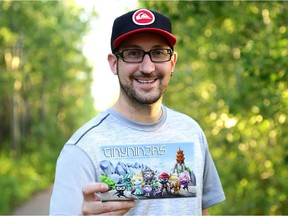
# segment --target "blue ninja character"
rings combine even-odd
[[[119,198],[122,196],[126,198],[127,198],[124,193],[126,189],[126,185],[124,183],[120,182],[119,182],[115,185],[115,189],[117,192],[112,195],[116,195],[116,193]]]

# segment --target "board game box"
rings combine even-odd
[[[168,143],[166,144],[132,145],[128,146],[124,145],[104,146],[99,147],[98,153],[100,174],[100,182],[107,184],[110,189],[106,192],[101,194],[102,201],[117,200],[146,199],[176,198],[193,197],[197,197],[196,188],[196,178],[193,171],[195,168],[194,143]]]

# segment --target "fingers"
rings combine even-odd
[[[107,216],[111,215],[112,216],[121,215],[121,216],[126,214],[129,210],[128,208],[128,210],[126,209],[124,210],[117,211],[113,212],[110,212],[101,214],[99,215],[104,215],[106,216],[109,215]]]
[[[134,207],[136,203],[134,202],[136,201],[111,201],[109,202],[102,202],[102,208],[103,212],[112,212],[110,211],[114,212],[123,210],[127,210],[127,211],[133,207]]]
[[[89,194],[99,192],[106,192],[108,190],[108,186],[106,184],[95,182],[96,183],[91,183],[84,186],[82,190],[83,192],[83,194]]]
[[[93,214],[103,214],[105,213],[107,215],[122,215],[129,211],[132,207],[134,207],[136,203],[133,201],[123,201],[115,202],[117,201],[104,202],[98,201],[90,202],[86,202],[84,201],[83,205],[82,212],[84,215]]]
[[[106,184],[98,183],[93,183],[85,185],[82,189],[83,196],[85,201],[98,201],[102,199],[95,193],[100,192],[106,192],[108,190],[108,186]]]
[[[108,186],[105,184],[95,182],[97,183],[93,183],[85,185],[82,189],[83,196],[84,198],[83,202],[82,211],[83,215],[99,214],[112,215],[122,215],[128,212],[131,208],[135,206],[136,202],[132,200],[133,201],[118,201],[102,202],[100,196],[96,193],[101,192],[105,192],[108,190]]]

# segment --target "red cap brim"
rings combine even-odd
[[[142,32],[150,32],[158,34],[164,37],[168,42],[171,47],[175,47],[174,46],[176,43],[176,37],[172,34],[166,31],[156,28],[141,28],[139,29],[133,30],[124,34],[120,36],[114,40],[114,46],[115,48],[119,46],[126,38],[134,34]]]

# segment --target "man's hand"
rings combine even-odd
[[[82,190],[84,199],[83,204],[82,211],[83,215],[99,215],[103,214],[108,215],[122,215],[129,211],[129,210],[136,205],[135,201],[114,201],[102,202],[100,197],[99,196],[96,192],[105,192],[108,190],[108,186],[106,184],[100,183],[90,183],[92,184],[85,185]]]

